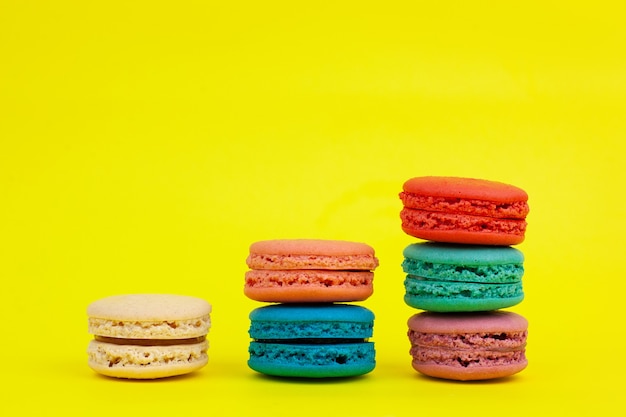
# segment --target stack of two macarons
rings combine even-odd
[[[332,240],[300,239],[258,241],[252,244],[246,262],[249,268],[245,275],[244,294],[250,299],[269,304],[253,310],[250,314],[250,338],[248,366],[259,373],[283,377],[323,378],[356,376],[368,373],[375,368],[375,355],[374,344],[369,340],[373,333],[374,314],[367,308],[350,303],[365,300],[373,293],[373,271],[378,265],[373,248],[363,243]]]
[[[486,180],[452,177],[416,177],[405,182],[400,197],[404,206],[400,214],[403,232],[426,241],[411,244],[404,249],[403,271],[407,274],[405,280],[405,301],[409,306],[426,311],[412,316],[408,321],[413,369],[423,374],[434,377],[458,380],[474,380],[498,378],[515,374],[527,366],[525,351],[528,323],[522,316],[502,309],[518,305],[524,298],[522,284],[524,255],[512,246],[524,241],[528,208],[526,192],[512,185]]]

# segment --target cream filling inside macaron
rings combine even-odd
[[[202,336],[198,337],[181,339],[142,339],[120,338],[101,336],[96,335],[94,339],[100,342],[118,345],[152,346],[163,346],[186,345],[201,343],[206,340],[206,336]]]

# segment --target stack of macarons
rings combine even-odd
[[[244,294],[250,299],[268,304],[253,310],[250,314],[250,338],[248,366],[259,373],[283,377],[323,378],[356,376],[368,373],[375,368],[375,356],[374,343],[368,340],[373,334],[374,314],[367,308],[349,303],[366,300],[372,294],[374,270],[379,265],[373,248],[363,243],[333,240],[303,239],[262,240],[251,244],[246,263],[249,268],[245,275]]]
[[[405,273],[405,303],[411,307],[425,311],[412,316],[408,321],[413,369],[432,377],[459,380],[473,380],[497,378],[512,375],[524,369],[527,364],[525,353],[528,322],[522,316],[503,309],[517,305],[524,299],[522,284],[524,255],[518,249],[511,247],[524,241],[528,208],[528,193],[517,187],[499,182],[470,178],[429,176],[412,178],[405,182],[400,197],[404,206],[400,214],[403,232],[424,241],[411,244],[404,249],[402,267]]]

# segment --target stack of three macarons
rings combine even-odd
[[[253,310],[250,314],[250,338],[248,366],[259,373],[283,377],[317,378],[358,376],[368,373],[375,368],[375,354],[374,343],[369,340],[373,335],[374,314],[368,309],[351,303],[368,299],[373,292],[373,281],[374,269],[379,265],[373,248],[363,243],[333,240],[301,239],[262,240],[252,244],[246,262],[249,268],[245,275],[244,294],[250,299],[269,304]]]
[[[426,241],[411,244],[404,249],[403,271],[407,274],[404,283],[406,305],[426,311],[411,316],[408,321],[413,369],[423,374],[434,377],[459,380],[472,380],[498,378],[515,374],[527,366],[525,351],[528,324],[525,318],[515,313],[501,310],[519,304],[524,298],[522,283],[524,255],[512,246],[524,241],[528,208],[526,192],[512,185],[486,180],[452,177],[416,177],[405,182],[400,197],[404,206],[400,214],[403,232]]]

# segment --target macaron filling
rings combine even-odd
[[[304,344],[308,345],[311,344],[326,345],[368,342],[368,339],[346,338],[323,339],[315,338],[295,338],[286,340],[284,339],[255,339],[254,342],[261,343],[286,344]]]
[[[206,340],[206,336],[202,336],[198,337],[181,339],[136,339],[120,338],[101,336],[96,335],[94,338],[95,341],[112,344],[119,345],[149,346],[164,346],[187,345],[195,344],[204,342]]]

